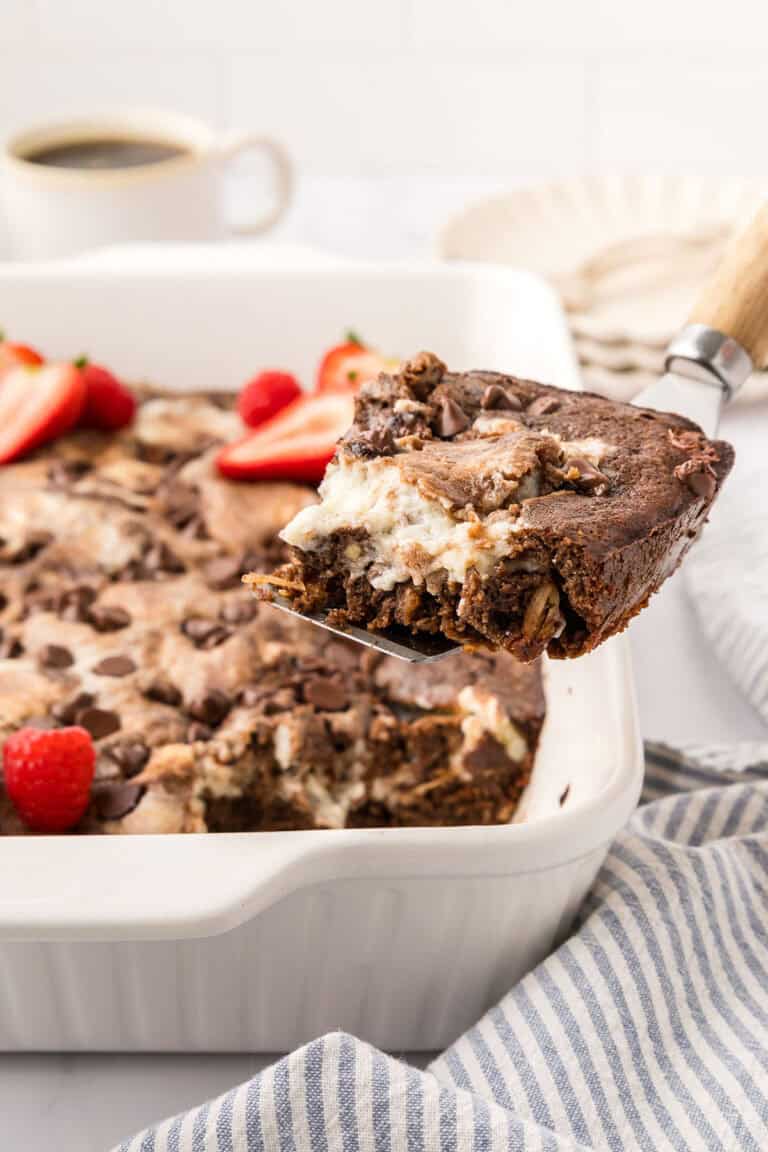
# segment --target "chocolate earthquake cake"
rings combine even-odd
[[[255,575],[251,583],[263,599],[280,592],[300,611],[326,611],[333,625],[358,624],[376,630],[400,625],[414,632],[440,634],[470,648],[504,649],[526,662],[546,651],[553,657],[576,657],[625,627],[676,567],[703,525],[712,502],[734,459],[729,444],[710,441],[686,419],[490,372],[450,373],[436,356],[423,352],[395,374],[383,373],[357,396],[355,423],[341,443],[320,487],[321,503],[301,510],[280,535],[292,547],[290,561],[270,576]]]
[[[287,483],[233,484],[219,477],[212,463],[218,446],[243,431],[229,400],[213,397],[172,397],[147,393],[132,427],[117,435],[79,431],[0,471],[0,744],[19,727],[84,726],[94,738],[97,760],[90,807],[77,831],[114,833],[187,832],[508,822],[529,777],[544,711],[539,671],[516,664],[509,656],[463,655],[445,669],[410,669],[260,606],[241,582],[243,572],[274,566],[288,557],[276,531],[317,498],[310,488]],[[0,833],[22,834],[26,828],[0,785]]]

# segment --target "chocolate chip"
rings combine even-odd
[[[40,649],[37,655],[39,663],[44,667],[52,669],[63,669],[71,666],[74,662],[74,658],[69,650],[65,647],[54,644],[47,644]]]
[[[8,604],[8,600],[6,596],[0,590],[0,613],[6,608]]]
[[[148,573],[166,573],[177,574],[185,571],[185,566],[168,545],[163,541],[158,541],[148,551],[143,558],[143,563]]]
[[[205,649],[211,649],[229,638],[231,633],[228,629],[212,619],[201,617],[191,617],[183,621],[181,627],[182,632],[190,638],[197,647]]]
[[[96,605],[89,610],[87,618],[89,623],[98,631],[102,633],[116,631],[128,626],[131,622],[131,617],[127,610],[119,606]]]
[[[526,410],[527,414],[533,416],[541,416],[548,415],[558,410],[561,406],[560,400],[553,396],[542,394],[535,398],[528,406]]]
[[[162,505],[164,513],[176,529],[183,529],[194,519],[199,515],[200,504],[199,497],[195,489],[176,481],[166,486],[162,496]]]
[[[599,495],[604,494],[610,485],[608,478],[596,467],[583,456],[573,456],[567,458],[564,464],[565,478],[580,487]]]
[[[690,490],[701,499],[710,500],[715,494],[717,486],[717,477],[708,459],[702,456],[692,458],[675,468],[674,474],[677,479],[687,484]]]
[[[34,530],[28,536],[25,546],[32,556],[36,554],[54,540],[53,532],[45,530]]]
[[[230,711],[232,703],[228,695],[220,690],[216,689],[209,689],[205,694],[195,700],[189,705],[187,710],[192,717],[209,726],[216,726],[221,723]]]
[[[194,642],[197,643],[205,639],[211,631],[218,627],[217,622],[209,618],[192,616],[182,621],[181,628],[182,632]]]
[[[143,693],[148,699],[171,706],[178,706],[182,701],[182,695],[178,688],[163,676],[156,676],[145,684],[142,688]]]
[[[58,612],[62,619],[74,622],[84,622],[88,620],[90,606],[95,599],[97,594],[95,589],[87,585],[79,585],[62,593],[58,605]]]
[[[465,430],[470,424],[469,418],[460,406],[451,397],[443,396],[440,402],[440,410],[437,416],[435,427],[438,435],[442,438],[450,438]]]
[[[148,747],[141,741],[124,740],[114,744],[107,750],[107,754],[121,769],[125,777],[129,778],[138,774],[144,767],[149,759],[150,753]]]
[[[379,456],[389,456],[394,454],[396,450],[395,436],[391,427],[377,426],[359,433],[349,445],[349,449],[353,455],[363,458],[371,458]]]
[[[76,713],[74,718],[76,724],[81,726],[89,732],[94,740],[100,740],[112,734],[121,728],[121,721],[119,715],[113,711],[89,707]]]
[[[516,395],[497,384],[490,384],[484,391],[481,402],[481,407],[485,410],[520,410],[522,406],[520,401]]]
[[[209,650],[214,648],[223,643],[231,637],[232,633],[230,629],[220,625],[216,630],[207,636],[200,646],[203,650]]]
[[[24,563],[35,558],[53,539],[52,533],[40,530],[31,532],[22,545],[20,549],[10,556],[11,563]]]
[[[206,540],[210,538],[207,530],[207,526],[203,518],[199,516],[193,516],[180,530],[182,535],[190,539],[199,540]]]
[[[161,465],[169,465],[176,460],[177,454],[165,445],[137,440],[135,447],[135,452],[138,459],[146,463]]]
[[[193,722],[187,727],[186,738],[187,743],[203,742],[211,740],[214,734],[212,729],[203,723]]]
[[[24,649],[20,640],[15,637],[9,636],[0,639],[0,659],[13,659],[18,658],[24,654]]]
[[[115,783],[110,782],[95,787],[93,793],[93,804],[98,819],[105,821],[114,821],[122,818],[135,809],[146,790],[143,785],[119,782]]]
[[[232,625],[244,624],[254,619],[259,610],[257,601],[249,596],[244,598],[231,600],[224,604],[220,611],[220,616],[223,621]]]
[[[416,398],[423,400],[436,385],[440,383],[446,371],[446,366],[436,355],[430,352],[423,351],[402,364],[398,374],[401,381],[406,384]]]
[[[30,581],[24,590],[20,618],[25,620],[36,611],[58,611],[59,605],[59,599],[55,594],[41,589],[38,581]]]
[[[220,556],[208,563],[204,570],[204,578],[209,587],[215,590],[223,590],[235,587],[239,584],[241,575],[240,562],[236,557]]]
[[[341,683],[337,680],[325,678],[318,678],[308,681],[303,688],[303,692],[306,702],[321,710],[332,711],[343,709],[347,706],[348,700],[347,695]]]
[[[92,668],[92,672],[97,675],[118,678],[123,677],[132,673],[136,670],[136,666],[134,662],[130,657],[123,655],[117,655],[104,658]]]
[[[570,783],[565,788],[561,794],[559,798],[559,806],[562,807],[566,802],[568,798],[570,791]]]
[[[94,703],[94,698],[92,694],[85,692],[81,692],[68,700],[60,702],[54,705],[51,710],[54,717],[61,723],[65,725],[71,725],[78,714],[87,709]]]
[[[91,470],[92,464],[86,459],[70,459],[68,460],[55,460],[48,469],[47,479],[50,486],[56,488],[66,488],[81,478]]]

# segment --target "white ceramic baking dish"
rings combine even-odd
[[[330,1028],[342,1027],[390,1050],[437,1049],[448,1043],[552,947],[567,929],[614,836],[636,805],[643,769],[627,646],[620,637],[582,660],[546,666],[548,713],[534,776],[516,824],[491,828],[364,830],[176,837],[8,838],[0,839],[0,1049],[37,1050],[274,1051],[286,1049]],[[177,388],[236,387],[255,367],[270,363],[290,366],[308,377],[319,351],[349,325],[395,354],[432,347],[455,367],[504,368],[577,387],[577,375],[559,305],[543,281],[509,269],[283,264],[190,252],[163,261],[8,267],[0,272],[0,318],[14,338],[33,341],[53,356],[85,352],[130,376]]]

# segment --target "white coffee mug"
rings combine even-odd
[[[262,135],[236,135],[220,138],[204,123],[177,115],[147,111],[136,111],[40,126],[14,136],[4,145],[0,159],[1,187],[12,254],[21,260],[65,256],[108,244],[153,241],[169,242],[208,241],[221,238],[229,232],[262,233],[274,226],[286,210],[291,197],[292,169],[287,153],[277,141]],[[224,171],[233,158],[247,151],[260,151],[268,157],[274,174],[272,203],[260,217],[234,226],[226,224],[222,207]],[[58,167],[30,159],[52,148],[105,140],[160,143],[179,150],[167,158],[128,167]]]

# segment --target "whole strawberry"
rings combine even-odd
[[[293,375],[287,372],[275,370],[267,370],[259,373],[243,387],[237,402],[238,411],[243,422],[250,427],[256,427],[266,422],[301,395],[301,386]]]
[[[95,764],[95,751],[90,734],[80,726],[50,730],[23,728],[6,738],[3,750],[3,766],[6,792],[29,829],[42,833],[56,833],[68,831],[82,818],[88,805]]]
[[[85,386],[85,399],[80,421],[81,426],[108,431],[116,431],[131,424],[134,418],[136,407],[135,397],[115,376],[112,372],[102,366],[90,362],[84,357],[75,362],[75,366],[80,370]]]

